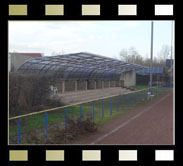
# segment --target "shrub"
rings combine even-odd
[[[59,100],[55,100],[50,98],[50,88],[49,90],[50,83],[53,79],[51,77],[47,76],[26,75],[25,75],[17,73],[10,73],[9,78],[9,110],[10,116],[13,116],[45,109],[62,105],[61,101]]]

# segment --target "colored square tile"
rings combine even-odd
[[[173,15],[173,5],[155,5],[155,15]]]
[[[62,150],[46,150],[46,161],[64,161],[64,151]]]
[[[9,14],[10,16],[23,15],[27,15],[27,5],[9,5]]]
[[[119,150],[119,161],[137,161],[137,150]]]
[[[83,150],[82,153],[82,160],[85,161],[100,161],[101,159],[101,151],[99,150]]]
[[[82,5],[82,15],[100,15],[100,5]]]
[[[156,150],[155,153],[155,160],[158,161],[173,161],[174,159],[174,151],[172,150]]]
[[[64,15],[64,5],[45,5],[45,15]]]
[[[137,5],[118,5],[118,15],[137,15]]]
[[[28,161],[28,151],[26,150],[10,150],[9,153],[9,161]]]

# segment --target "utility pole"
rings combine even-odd
[[[152,95],[152,74],[153,60],[153,38],[154,24],[152,20],[151,25],[151,51],[150,49],[151,55],[150,68],[150,95]]]
[[[170,84],[172,84],[173,83],[173,80],[172,80],[173,79],[173,59],[172,58],[173,51],[172,50],[173,50],[173,20],[171,25],[171,65],[170,65],[170,70],[172,70],[172,78],[170,73]],[[171,71],[170,71],[171,72]]]

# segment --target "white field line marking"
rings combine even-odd
[[[121,128],[122,128],[128,124],[135,119],[136,119],[141,115],[146,112],[150,110],[156,105],[158,104],[163,100],[169,96],[171,95],[169,94],[165,96],[157,102],[155,103],[154,104],[143,111],[139,113],[133,117],[131,118],[127,121],[122,124],[109,132],[101,137],[92,142],[91,144],[96,144],[98,142],[111,135],[115,132],[119,130]]]

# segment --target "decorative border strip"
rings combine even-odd
[[[115,16],[138,16],[138,5],[136,4],[118,4],[116,7],[116,8],[118,15]],[[80,10],[81,16],[99,16],[102,14],[101,7],[102,9],[102,5],[98,4],[83,4],[80,6]],[[45,16],[61,16],[65,15],[64,12],[64,8],[68,8],[68,5],[67,7],[63,4],[46,4],[45,6],[44,4],[45,12]],[[156,16],[173,16],[174,14],[174,10],[173,12],[174,5],[172,4],[155,4],[154,7],[154,13],[152,13]],[[9,4],[9,16],[27,16],[29,15],[28,11],[28,7],[30,7],[26,4]]]
[[[45,161],[41,161],[43,162],[47,161],[48,162],[61,162],[69,160],[73,161],[72,160],[73,156],[70,156],[68,152],[68,150],[45,150],[41,152],[46,152],[41,154],[43,157],[41,158]],[[116,156],[114,161],[123,162],[130,162],[128,161],[139,162],[143,160],[138,156],[140,156],[142,151],[136,150],[116,150],[115,149],[116,153],[112,155],[118,155]],[[80,150],[77,152],[81,154],[78,155],[81,155],[80,161],[90,162],[92,161],[96,161],[100,162],[105,160],[104,156],[103,155],[105,151],[103,150]],[[33,160],[33,159],[30,153],[33,153],[33,151],[29,153],[28,154],[28,150],[10,150],[9,153],[9,161],[12,162],[19,162]],[[154,161],[156,162],[161,161],[174,161],[174,150],[170,149],[172,150],[154,150],[153,162]],[[148,154],[151,155],[151,153]]]

